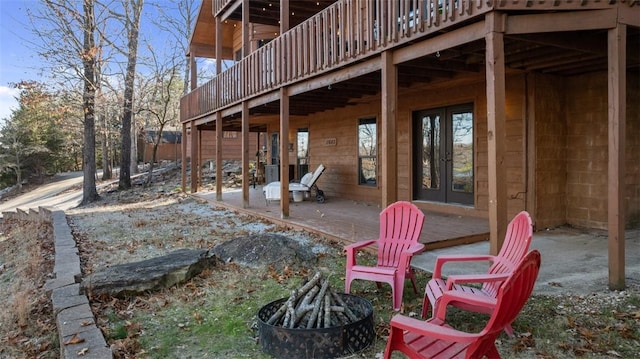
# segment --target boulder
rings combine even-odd
[[[116,297],[132,296],[169,287],[186,281],[197,275],[205,269],[216,266],[219,261],[216,256],[205,249],[180,249],[163,256],[136,262],[114,265],[93,273],[82,280],[81,287],[81,292],[95,296],[103,294],[107,294]]]

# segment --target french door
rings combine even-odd
[[[471,104],[416,111],[413,113],[414,153],[414,199],[448,203],[473,204],[474,178],[474,142],[474,133],[473,108]]]

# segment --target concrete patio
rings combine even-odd
[[[215,205],[258,216],[279,224],[316,233],[346,244],[365,239],[378,238],[378,216],[381,210],[377,204],[328,197],[325,203],[321,204],[311,200],[290,203],[290,216],[286,219],[281,219],[279,202],[266,203],[260,186],[250,189],[250,208],[242,208],[242,190],[224,191],[221,201],[215,201],[216,193],[204,190],[195,194]],[[608,290],[608,237],[605,231],[562,227],[535,232],[531,248],[539,250],[542,255],[542,266],[535,289],[537,293],[587,293]],[[425,211],[425,223],[420,241],[426,244],[428,250],[413,258],[412,265],[418,269],[431,272],[437,256],[443,254],[460,254],[489,253],[488,220],[481,218],[438,213]],[[640,286],[640,229],[626,230],[626,266],[625,275],[627,285]],[[487,262],[467,265],[445,267],[445,274],[486,271]]]

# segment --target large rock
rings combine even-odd
[[[227,262],[235,262],[242,265],[254,268],[267,265],[273,265],[278,268],[290,265],[307,265],[313,262],[317,261],[317,257],[308,246],[304,246],[292,239],[279,234],[269,233],[264,233],[238,237],[215,246],[212,250],[219,258]]]
[[[95,296],[103,294],[107,294],[116,297],[132,296],[146,292],[169,287],[188,280],[201,272],[206,268],[215,266],[219,260],[206,249],[180,249],[166,255],[142,261],[116,265],[103,269],[84,278],[81,284],[81,292]]]

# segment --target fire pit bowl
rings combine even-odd
[[[368,347],[373,341],[375,337],[373,322],[373,308],[370,302],[363,298],[348,294],[340,293],[339,295],[357,317],[357,321],[345,325],[326,328],[295,328],[291,329],[268,324],[269,319],[288,299],[284,298],[268,303],[258,311],[259,342],[263,351],[277,358],[312,358],[316,359],[346,356],[360,351]]]

